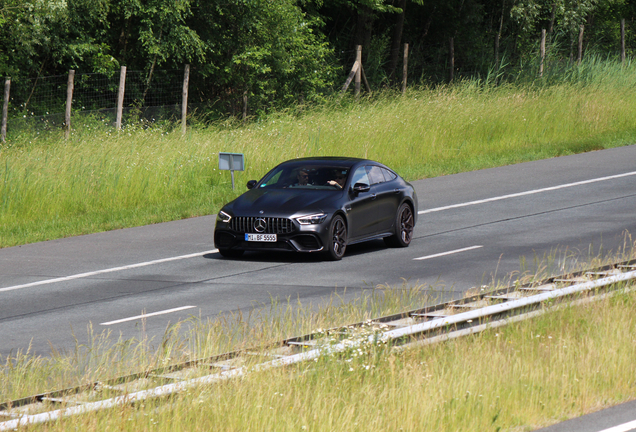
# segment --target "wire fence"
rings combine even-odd
[[[119,120],[122,127],[141,120],[151,122],[163,121],[176,122],[183,117],[184,69],[158,70],[148,71],[126,71],[122,104],[118,106],[120,76],[115,72],[109,75],[100,73],[80,73],[74,75],[71,111],[75,122],[83,117],[93,117],[102,122],[118,127],[118,112],[122,113]],[[507,73],[503,65],[506,61],[498,59],[508,58],[506,52],[473,54],[470,43],[463,41],[453,44],[451,38],[450,49],[448,41],[420,41],[410,45],[408,64],[408,84],[426,82],[445,82],[470,77],[488,78],[503,76]],[[10,80],[10,92],[5,91],[3,102],[6,107],[6,115],[3,119],[2,136],[3,142],[7,131],[50,129],[65,127],[70,114],[67,110],[68,74],[34,78],[18,78]],[[362,55],[364,81],[373,90],[394,86],[404,79],[402,69],[402,47],[400,53],[399,65],[392,76],[387,75],[386,66],[390,50],[388,39],[375,41]],[[220,95],[226,99],[211,101],[208,92],[210,84],[195,77],[196,94],[187,108],[191,109],[204,107],[209,111],[248,115],[247,102],[241,93]],[[356,59],[356,50],[347,49],[338,52],[336,61],[342,65],[343,83]],[[553,70],[562,68],[563,61],[551,61]],[[537,56],[530,59],[531,68],[541,60]],[[623,43],[622,61],[625,62],[625,44]],[[629,54],[633,54],[633,47],[628,47]],[[337,83],[334,91],[340,90]]]
[[[64,127],[69,75],[57,75],[44,77],[11,79],[9,97],[7,107],[7,128],[12,129],[43,129]],[[124,112],[123,121],[146,119],[150,121],[163,120],[175,121],[179,118],[181,110],[183,85],[183,70],[155,70],[150,80],[148,73],[141,71],[126,71],[124,97],[122,107]],[[93,116],[114,123],[117,109],[119,85],[119,76],[96,73],[74,74],[74,87],[72,95],[72,115]]]

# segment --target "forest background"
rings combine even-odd
[[[373,90],[396,86],[402,79],[402,51],[405,43],[409,44],[408,74],[410,84],[432,85],[449,82],[451,68],[455,81],[467,77],[496,83],[536,77],[541,31],[546,29],[548,42],[546,66],[556,68],[572,65],[577,59],[579,35],[583,27],[583,49],[586,56],[617,59],[621,49],[621,20],[625,20],[626,51],[630,57],[636,45],[634,26],[636,2],[630,0],[227,0],[0,0],[0,76],[9,77],[16,83],[28,81],[26,93],[44,82],[44,77],[61,76],[60,87],[66,85],[66,77],[71,69],[80,74],[101,74],[116,86],[121,66],[139,74],[141,83],[166,82],[171,71],[178,76],[175,87],[178,94],[184,65],[191,64],[189,103],[203,108],[198,111],[214,118],[239,114],[247,97],[251,116],[323,100],[340,89],[355,59],[355,46],[362,45],[364,72]],[[19,85],[14,83],[12,90],[13,112],[28,111],[24,101],[13,100]],[[80,103],[84,109],[98,109],[102,106],[87,107],[89,99]],[[63,99],[52,103],[63,106]]]

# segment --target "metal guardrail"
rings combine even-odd
[[[0,405],[0,417],[12,418],[0,424],[0,431],[12,430],[18,427],[46,422],[84,413],[166,396],[195,387],[212,384],[245,375],[253,370],[263,370],[316,359],[322,356],[335,354],[370,343],[389,342],[396,349],[438,342],[500,326],[523,319],[527,319],[552,309],[544,307],[547,301],[557,305],[585,294],[593,300],[616,291],[623,283],[636,278],[636,262],[629,261],[563,277],[554,277],[539,283],[517,287],[509,287],[463,299],[448,302],[425,308],[379,318],[366,322],[331,330],[330,334],[339,334],[342,338],[336,343],[324,343],[324,332],[316,333],[286,340],[266,352],[256,354],[272,359],[247,368],[242,358],[254,353],[240,351],[173,366],[142,374],[123,377],[107,382],[42,394],[9,402]],[[192,379],[184,379],[189,369],[201,367],[215,369],[219,372]],[[142,390],[129,392],[135,385],[152,379],[173,382]],[[98,396],[105,392],[121,392],[119,396],[102,399]],[[351,330],[366,326],[371,330],[362,336]]]

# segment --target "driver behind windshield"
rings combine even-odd
[[[297,174],[297,181],[296,185],[301,186],[306,186],[308,183],[308,171],[304,169],[300,169]]]
[[[344,184],[346,179],[346,172],[342,170],[338,169],[334,169],[332,173],[332,177],[333,179],[328,181],[327,184],[334,186],[340,189],[344,188]]]

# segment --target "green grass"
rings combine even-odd
[[[359,102],[348,100],[271,115],[244,125],[230,122],[209,125],[193,124],[183,138],[178,129],[163,125],[132,124],[119,133],[97,120],[75,118],[72,137],[66,142],[60,133],[14,133],[0,152],[0,247],[215,213],[226,202],[243,191],[246,180],[259,178],[277,163],[295,157],[329,155],[368,157],[385,163],[409,180],[431,177],[630,144],[636,139],[636,94],[632,91],[636,80],[636,68],[608,62],[591,63],[576,69],[561,79],[495,86],[468,80],[448,87],[411,89],[403,96],[390,92],[380,93]],[[230,151],[246,154],[246,172],[236,172],[236,191],[231,189],[229,172],[218,171],[218,153]]]

